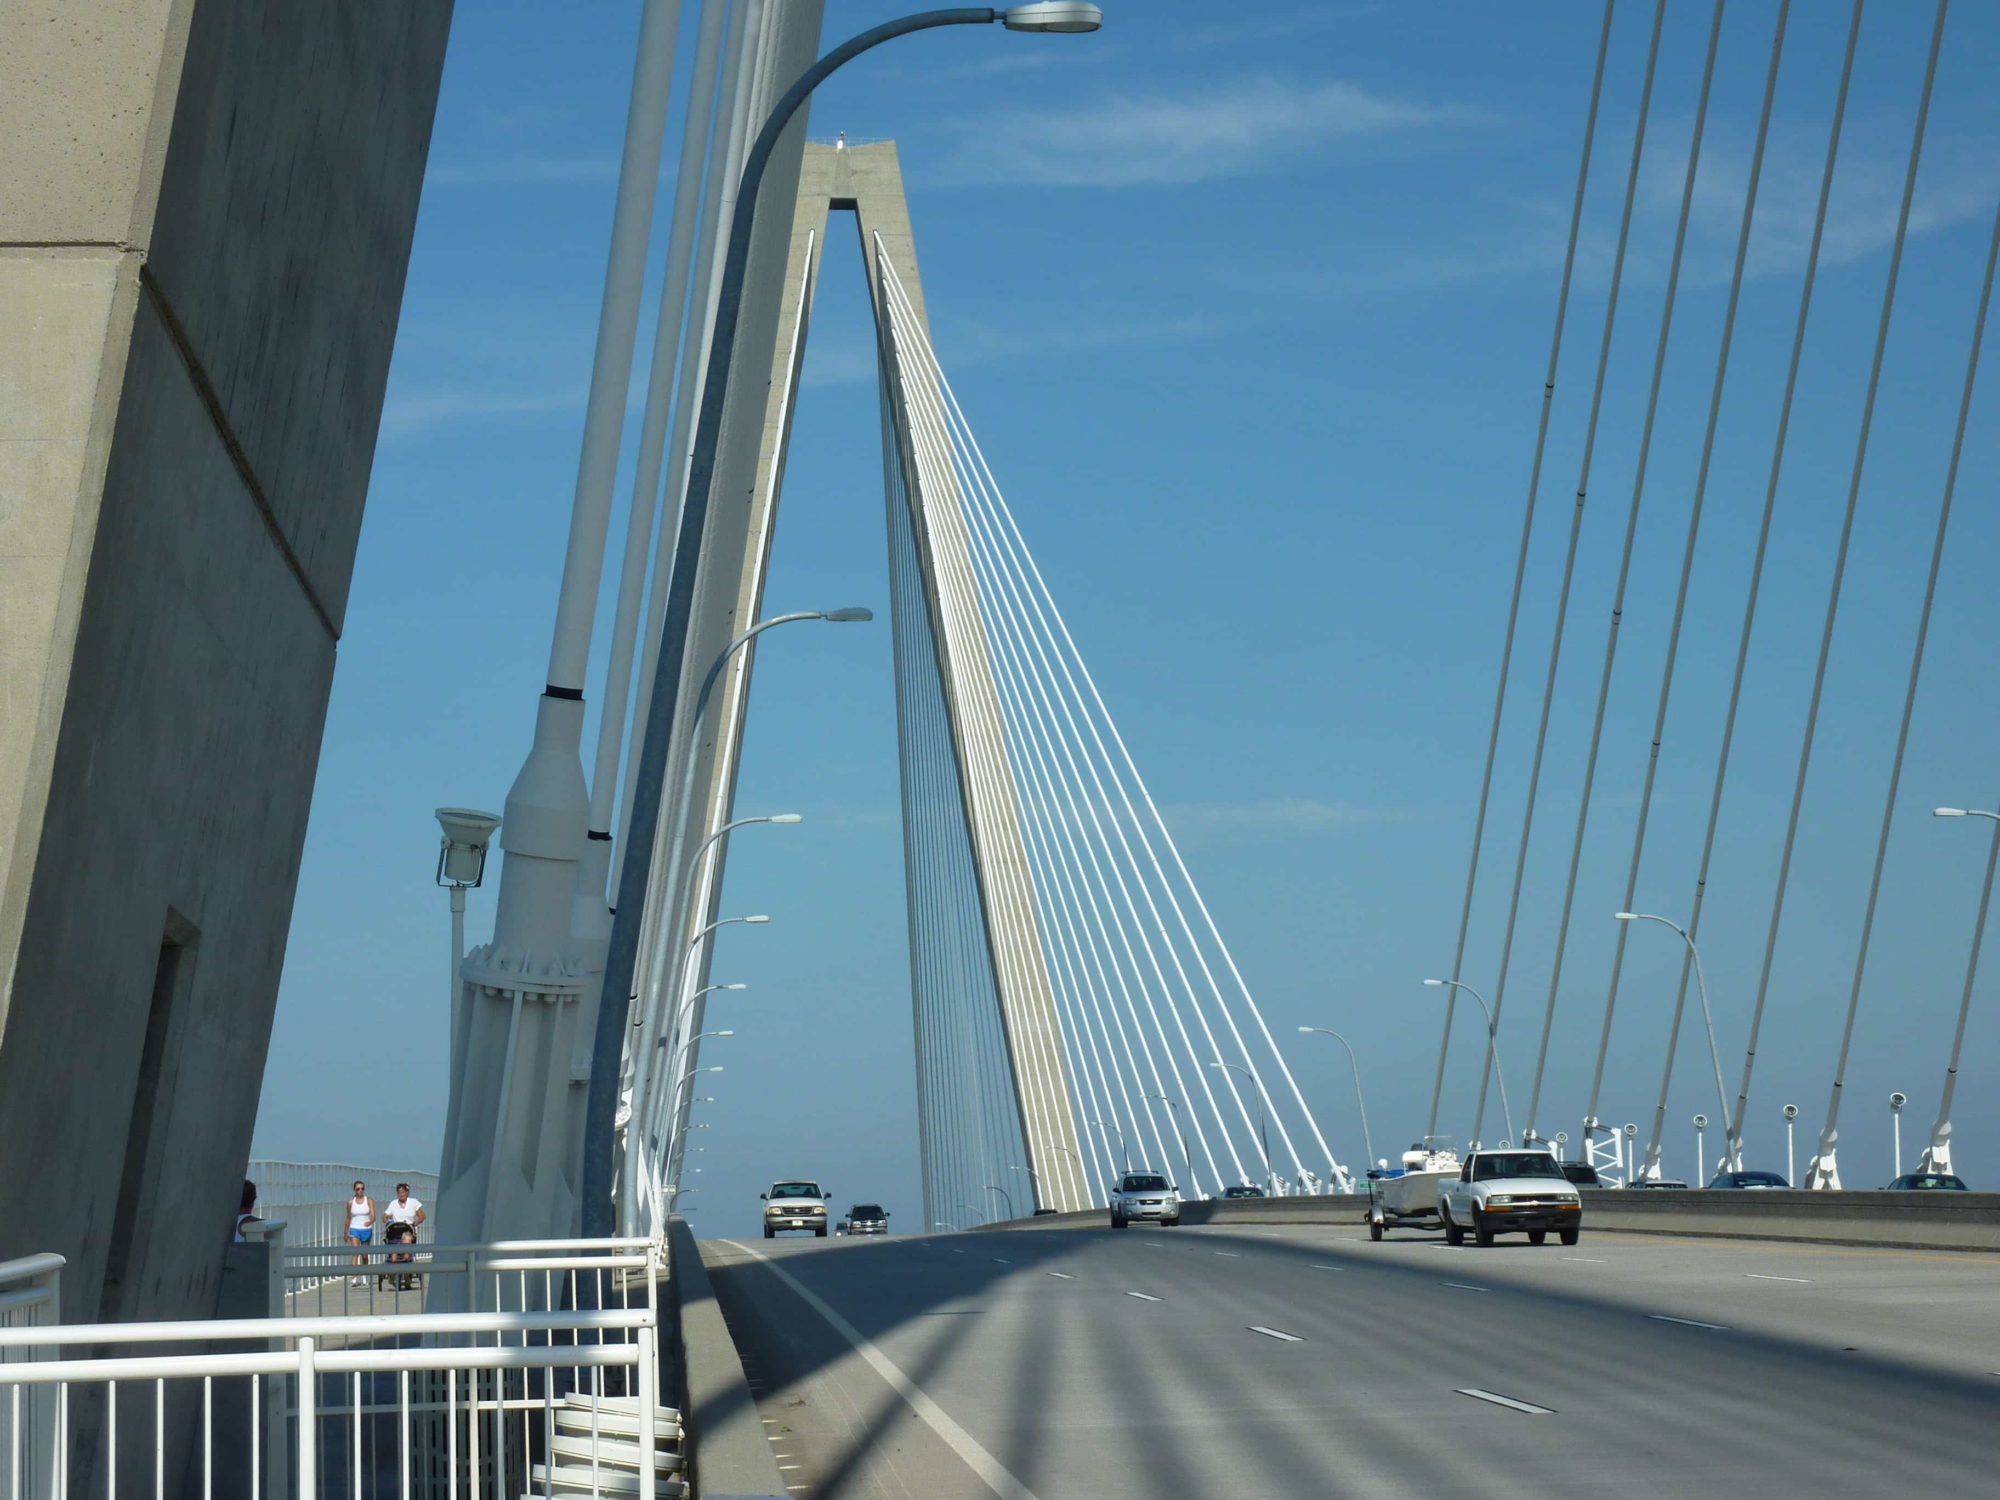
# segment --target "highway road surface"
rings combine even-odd
[[[702,1248],[786,1484],[794,1495],[941,1500],[1077,1500],[1194,1495],[1319,1499],[1342,1496],[2000,1496],[2000,1257],[1591,1234],[1574,1250],[1510,1239],[1487,1251],[1409,1232],[1372,1245],[1358,1226],[1018,1230],[872,1240],[705,1241]]]

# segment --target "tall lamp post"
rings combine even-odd
[[[1425,978],[1422,983],[1428,987],[1443,987],[1466,992],[1477,1002],[1487,1023],[1488,1054],[1491,1059],[1500,1096],[1504,1119],[1509,1140],[1514,1140],[1514,1130],[1502,1066],[1497,1048],[1497,1029],[1491,1010],[1483,996],[1472,986],[1456,980]]]
[[[1787,1103],[1783,1108],[1782,1112],[1785,1123],[1787,1147],[1787,1168],[1786,1181],[1789,1187],[1796,1184],[1794,1133],[1796,1120],[1799,1114],[1798,1106]]]
[[[461,1078],[456,1076],[466,1065],[471,1013],[460,977],[465,954],[464,932],[467,890],[482,885],[491,838],[502,822],[501,816],[473,809],[448,807],[436,809],[435,815],[443,831],[435,876],[436,883],[449,891],[451,932],[450,999],[448,1010],[450,1063],[455,1075],[447,1098],[459,1100]],[[447,1130],[455,1130],[457,1121],[447,1118]]]
[[[1123,1162],[1123,1170],[1127,1171],[1131,1170],[1131,1160],[1122,1129],[1114,1122],[1108,1122],[1100,1118],[1093,1117],[1086,1122],[1102,1131],[1109,1130],[1117,1136],[1120,1158]]]
[[[1176,1099],[1163,1093],[1145,1093],[1143,1097],[1160,1101],[1168,1106],[1178,1142],[1182,1147],[1184,1162],[1183,1178],[1192,1186],[1193,1181],[1190,1150],[1178,1115],[1179,1103]]]
[[[1719,1056],[1701,958],[1694,940],[1684,928],[1664,916],[1621,911],[1614,913],[1614,919],[1621,922],[1650,921],[1669,928],[1681,938],[1693,960],[1700,1004],[1714,1072],[1726,1145],[1725,1171],[1741,1171],[1742,1145],[1739,1124],[1732,1116]],[[1678,1031],[1668,1046],[1654,1128],[1649,1143],[1646,1170],[1648,1176],[1658,1176],[1659,1145],[1664,1121],[1667,1092],[1678,1040]],[[1698,1175],[1706,1176],[1708,1169],[1705,1162],[1698,1162]]]
[[[1901,1112],[1908,1101],[1907,1095],[1901,1091],[1893,1091],[1889,1097],[1889,1104],[1892,1120],[1894,1178],[1903,1176],[1902,1167],[1900,1121]]]
[[[784,129],[811,92],[840,66],[881,43],[917,31],[949,25],[1000,23],[1013,31],[1094,32],[1103,22],[1098,7],[1076,0],[1043,0],[1002,10],[983,7],[931,11],[896,19],[862,33],[824,55],[789,88],[767,119],[744,160],[710,337],[708,365],[662,621],[639,768],[620,885],[638,891],[651,862],[658,821],[658,797],[676,727],[679,675],[674,665],[683,660],[726,400],[759,191],[766,167]],[[611,1188],[619,1064],[644,901],[623,900],[613,920],[587,1105],[581,1187],[582,1230],[587,1237],[608,1237],[614,1224]]]
[[[1011,1195],[1005,1188],[991,1184],[986,1184],[986,1189],[1001,1195],[1007,1206],[1007,1212],[1010,1220],[1016,1217],[1015,1211],[1011,1199]]]
[[[1364,1147],[1368,1164],[1372,1166],[1376,1161],[1366,1116],[1357,1059],[1351,1044],[1341,1033],[1328,1028],[1301,1025],[1297,1028],[1301,1034],[1323,1034],[1332,1037],[1345,1048],[1349,1057],[1361,1126],[1364,1138]]]
[[[1259,1100],[1260,1107],[1259,1120],[1259,1141],[1265,1175],[1265,1189],[1269,1190],[1273,1177],[1268,1150],[1267,1135],[1267,1114],[1261,1082],[1244,1067],[1224,1061],[1218,1060],[1210,1062],[1211,1067],[1241,1073],[1248,1079]]]
[[[1996,863],[2000,863],[2000,811],[1946,807],[1934,808],[1934,816],[1952,818],[1975,817],[1994,822],[1974,932],[1947,1071],[1930,1140],[1917,1164],[1919,1171],[1949,1174],[1953,1172],[1950,1143],[1952,1103],[1986,922],[1995,880]]]

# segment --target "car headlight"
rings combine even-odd
[[[1488,1206],[1503,1206],[1513,1204],[1516,1200],[1514,1195],[1498,1194],[1489,1196],[1487,1200]]]

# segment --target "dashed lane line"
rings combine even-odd
[[[1006,1265],[1012,1263],[1011,1261],[1003,1258],[995,1257],[993,1259],[994,1263]]]
[[[1291,1343],[1305,1342],[1304,1337],[1262,1325],[1247,1325],[1249,1331],[1281,1341]]]
[[[1584,1263],[1601,1264],[1607,1263],[1603,1258],[1580,1257],[1561,1257],[1565,1262],[1574,1263]]]
[[[1163,1301],[1160,1297],[1137,1291],[1126,1291],[1125,1295],[1137,1299],[1155,1303]]]
[[[1650,1314],[1646,1317],[1652,1320],[1713,1331],[1728,1331],[1728,1325],[1724,1325],[1660,1314]]]
[[[1535,1415],[1546,1415],[1555,1414],[1554,1409],[1477,1388],[1458,1388],[1456,1393],[1526,1414]]]
[[[1045,1273],[1049,1276],[1061,1279],[1076,1279],[1072,1274],[1055,1271]]]
[[[1813,1284],[1812,1279],[1798,1277],[1753,1273],[1744,1273],[1746,1279],[1753,1279],[1800,1284]]]
[[[837,1311],[774,1260],[739,1242],[723,1240],[724,1244],[756,1260],[810,1306],[893,1388],[912,1411],[954,1451],[994,1494],[1006,1500],[1039,1500],[1036,1494],[976,1440],[871,1341]]]
[[[1225,1258],[1242,1258],[1237,1252],[1215,1251],[1215,1255]]]
[[[1313,1263],[1311,1268],[1332,1271],[1341,1271],[1347,1269],[1344,1267],[1321,1263]]]
[[[1491,1287],[1448,1281],[1440,1283],[1452,1288],[1482,1292],[1490,1291]]]

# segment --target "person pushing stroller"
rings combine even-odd
[[[418,1241],[417,1229],[426,1221],[427,1215],[423,1203],[411,1195],[409,1183],[396,1184],[396,1198],[382,1208],[382,1215],[385,1225],[385,1244],[412,1246]],[[377,1279],[378,1287],[390,1282],[399,1290],[416,1290],[419,1280],[413,1273],[384,1271]],[[402,1266],[413,1264],[414,1256],[405,1249],[387,1255],[387,1265]]]

